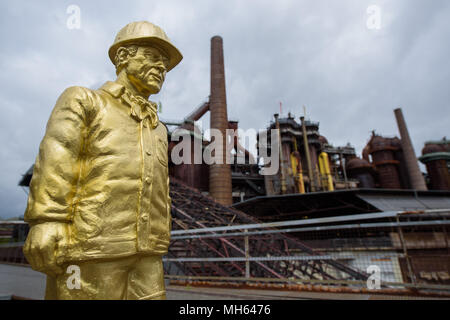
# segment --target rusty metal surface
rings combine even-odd
[[[191,153],[191,164],[183,163],[174,165],[169,156],[169,174],[171,178],[173,177],[180,180],[193,187],[199,190],[207,192],[209,189],[209,166],[204,163],[198,164],[194,164],[194,147],[192,147],[190,151]],[[175,141],[171,141],[169,145],[169,155],[170,155],[172,148],[178,143]],[[191,135],[190,137],[191,141],[191,146],[193,146],[195,137]],[[181,139],[189,139],[189,137],[184,137]]]
[[[372,290],[362,287],[348,287],[349,284],[341,283],[341,285],[333,286],[327,284],[313,283],[298,284],[286,283],[275,283],[265,282],[260,279],[256,281],[251,281],[251,279],[246,279],[230,281],[218,278],[213,280],[209,279],[205,280],[181,279],[173,280],[169,283],[173,286],[178,286],[200,288],[232,289],[241,291],[250,290],[260,290],[260,295],[265,291],[275,291],[284,292],[284,295],[288,295],[288,292],[296,292],[329,294],[327,298],[335,298],[340,294],[366,294],[383,296],[389,295],[391,299],[395,297],[416,297],[441,298],[446,299],[450,298],[450,293],[444,292],[433,292],[422,290],[417,290],[413,288],[385,288]],[[340,298],[350,298],[345,295]],[[315,296],[315,298],[320,298],[320,296]]]
[[[400,180],[398,165],[399,165],[399,161],[395,159],[395,152],[399,149],[391,144],[391,139],[378,136],[374,132],[368,144],[368,152],[372,157],[372,162],[377,172],[377,179],[381,188],[392,189],[400,189],[402,188]]]
[[[397,107],[394,111],[398,126],[401,138],[401,142],[402,150],[404,155],[404,159],[410,183],[412,188],[416,190],[427,190],[426,184],[419,167],[418,163],[411,140],[403,114],[401,109]]]
[[[311,191],[314,192],[315,190],[316,185],[315,180],[313,174],[313,164],[314,164],[310,155],[310,147],[312,147],[313,146],[309,146],[306,128],[306,125],[304,117],[300,118],[302,129],[302,135],[304,140],[303,144],[305,155],[306,162],[307,164],[308,176],[309,178]]]
[[[432,190],[450,190],[450,175],[447,162],[445,159],[437,159],[432,161],[427,162],[426,165],[427,171],[430,177],[430,182],[431,186],[430,186]]]
[[[207,111],[209,111],[210,106],[209,105],[209,101],[202,103],[198,108],[193,111],[187,116],[185,117],[184,121],[190,122],[199,120]]]
[[[358,187],[363,188],[375,188],[374,171],[372,165],[367,160],[356,157],[351,159],[347,162],[346,167],[347,173],[349,178],[358,180],[359,182]]]
[[[176,180],[172,178],[171,186],[173,230],[184,230],[229,225],[259,223],[259,221],[240,211],[223,206],[210,197],[206,196]],[[331,268],[343,273],[345,278],[354,279],[362,279],[366,277],[365,273],[354,269],[340,262],[331,260],[324,261],[318,260],[304,261],[298,264],[305,265],[295,270],[282,267],[283,261],[252,261],[251,277],[272,277],[279,278],[295,276],[293,272],[304,273],[306,277],[314,278],[318,277],[328,279],[334,278],[324,269]],[[167,258],[215,257],[224,259],[244,255],[242,237],[225,237],[221,238],[173,240]],[[320,257],[321,253],[304,244],[293,237],[282,234],[266,234],[250,238],[249,244],[252,251],[252,256],[276,256],[291,255],[291,249],[299,250],[307,254]],[[206,275],[229,276],[241,276],[245,274],[245,261],[225,261],[221,262],[213,261],[187,261],[182,264],[175,262],[171,265],[166,265],[166,273],[171,274],[177,270],[193,276]]]
[[[429,181],[429,188],[432,190],[450,190],[450,165],[449,167],[450,159],[450,142],[444,138],[439,141],[432,141],[426,142],[424,147],[422,150],[422,156],[418,159],[426,165]]]

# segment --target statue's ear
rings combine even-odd
[[[128,56],[129,58],[130,53],[128,49],[123,47],[120,47],[117,52],[117,58],[119,63],[126,63],[128,60]]]

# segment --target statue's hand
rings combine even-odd
[[[37,224],[31,227],[24,246],[23,251],[28,261],[35,270],[54,276],[63,273],[62,267],[58,266],[56,259],[58,247],[62,245],[67,239],[67,224],[60,222],[44,222],[46,223]]]

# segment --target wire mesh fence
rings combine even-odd
[[[218,226],[192,229],[180,227],[181,223],[173,229],[168,254],[163,257],[166,277],[170,279],[201,282],[240,283],[257,286],[262,286],[268,283],[299,286],[322,285],[329,290],[333,288],[360,288],[372,290],[412,290],[417,293],[437,293],[450,296],[450,248],[449,244],[450,210],[430,210],[421,212],[385,212],[333,217],[265,223],[258,223]],[[0,261],[12,263],[27,263],[22,251],[23,242],[0,243]],[[173,219],[178,219],[175,211]]]
[[[185,275],[190,279],[257,281],[264,279],[269,281],[301,284],[318,283],[334,286],[375,289],[406,289],[437,291],[450,294],[450,255],[448,230],[450,210],[430,210],[425,212],[387,212],[338,217],[278,222],[272,223],[184,230],[174,230],[172,237],[172,246],[164,260],[167,274],[181,280]]]

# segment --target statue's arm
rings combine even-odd
[[[60,271],[56,265],[56,250],[67,242],[68,232],[68,224],[71,220],[76,203],[77,193],[79,189],[81,162],[85,142],[88,118],[89,99],[85,88],[73,87],[66,90],[59,98],[48,121],[45,135],[40,145],[39,152],[34,167],[27,207],[24,218],[30,224],[31,228],[24,247],[24,252],[32,267],[46,273],[49,269],[55,272]]]

